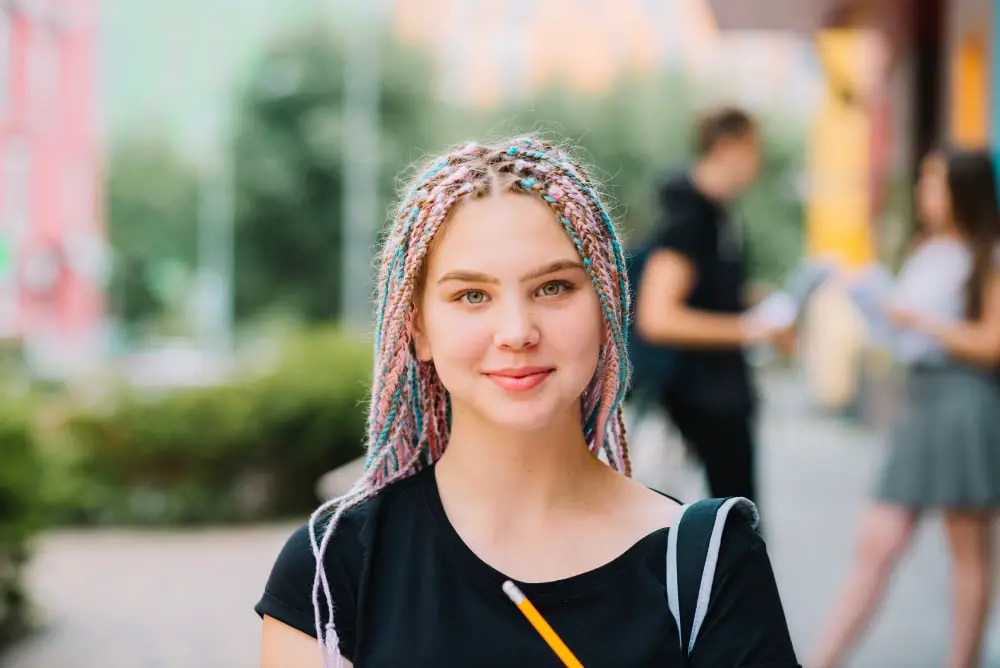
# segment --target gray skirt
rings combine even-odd
[[[906,380],[903,402],[890,433],[889,451],[876,492],[878,501],[918,509],[1000,509],[1000,378],[989,373],[958,365],[911,369]]]

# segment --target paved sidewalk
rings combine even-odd
[[[158,533],[122,531],[62,532],[49,535],[42,541],[30,575],[33,594],[43,607],[48,629],[14,651],[0,666],[9,668],[251,668],[259,663],[260,622],[252,610],[277,552],[294,525],[282,525],[248,529]]]
[[[258,662],[259,622],[251,609],[277,552],[293,524],[251,528],[178,532],[88,531],[51,533],[41,541],[30,574],[31,587],[45,614],[48,629],[9,654],[1,668],[221,668],[253,668]],[[767,384],[768,403],[763,426],[762,478],[765,495],[761,504],[767,527],[769,545],[795,640],[801,654],[814,640],[849,565],[855,543],[857,524],[880,459],[880,441],[874,434],[813,413],[803,405],[802,392],[793,379],[783,378]],[[948,632],[948,598],[947,559],[938,523],[932,520],[925,526],[897,576],[876,626],[851,665],[857,668],[937,668],[942,664]]]

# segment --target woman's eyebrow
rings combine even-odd
[[[526,281],[536,279],[550,274],[569,269],[584,269],[583,263],[576,259],[565,259],[558,260],[538,268],[524,275],[521,280]]]
[[[578,260],[563,259],[552,262],[535,269],[522,276],[521,281],[533,280],[556,272],[568,269],[584,269],[583,264]],[[499,282],[497,278],[484,273],[470,270],[457,270],[446,273],[438,280],[438,284],[450,281],[457,281],[495,284]]]

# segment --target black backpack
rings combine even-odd
[[[666,595],[668,606],[677,625],[681,652],[686,664],[695,644],[708,610],[720,548],[727,520],[732,511],[738,511],[756,529],[759,522],[756,506],[745,497],[706,499],[683,505],[680,514],[668,533],[666,568]]]
[[[626,271],[629,281],[632,312],[629,321],[628,353],[632,366],[632,378],[627,397],[640,407],[658,401],[679,376],[681,359],[677,349],[649,343],[640,336],[636,327],[636,299],[647,260],[656,247],[649,243],[644,243],[626,254]]]

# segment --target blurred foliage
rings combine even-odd
[[[917,223],[915,219],[914,182],[908,174],[895,173],[890,176],[887,186],[886,200],[879,215],[875,218],[878,257],[897,272],[910,249],[917,233]]]
[[[46,507],[46,502],[42,492],[42,462],[36,438],[36,432],[31,420],[32,411],[27,410],[23,402],[4,396],[0,404],[0,468],[0,649],[28,630],[30,619],[29,603],[22,580],[23,568],[29,556],[31,540],[44,524]]]
[[[502,137],[530,132],[576,148],[580,160],[589,167],[626,234],[644,229],[653,219],[654,187],[666,168],[682,166],[688,150],[689,123],[694,114],[692,88],[682,76],[669,72],[662,75],[634,76],[621,79],[616,88],[605,95],[595,96],[568,89],[557,84],[541,91],[530,104],[518,103],[483,113],[470,132],[477,137],[486,131]]]
[[[341,280],[343,151],[350,137],[345,136],[342,38],[319,22],[308,29],[280,35],[249,71],[235,104],[236,224],[235,293],[237,317],[244,321],[275,313],[315,322],[337,318],[340,311]],[[655,185],[671,170],[683,168],[690,157],[691,126],[703,92],[677,73],[625,76],[605,95],[589,95],[554,85],[535,94],[530,103],[512,103],[495,110],[464,109],[439,100],[434,90],[431,65],[426,53],[388,42],[382,45],[380,89],[380,210],[389,213],[407,167],[448,146],[472,137],[483,139],[529,131],[579,146],[630,237],[654,222]],[[118,285],[128,322],[140,320],[167,308],[155,286],[168,283],[170,259],[193,264],[193,172],[162,145],[148,141],[128,143],[115,149],[111,165],[111,236],[123,263]],[[758,281],[777,282],[800,257],[802,249],[802,203],[793,185],[802,170],[804,129],[778,116],[762,118],[766,139],[765,169],[760,181],[742,204],[752,251],[751,276]]]
[[[782,129],[782,124],[776,120],[769,123],[764,119],[765,150],[761,176],[739,204],[749,256],[748,277],[753,282],[764,285],[777,286],[784,282],[802,257],[805,249],[804,204],[795,184],[801,175],[804,149],[801,135]]]
[[[316,506],[316,483],[322,474],[359,456],[363,451],[366,417],[363,405],[367,397],[371,368],[370,344],[332,329],[321,329],[289,341],[275,366],[220,386],[175,390],[159,397],[136,393],[122,393],[102,409],[77,410],[65,418],[63,426],[64,469],[73,472],[63,479],[58,513],[63,522],[169,524],[254,520],[307,512]]]
[[[319,28],[282,39],[265,55],[251,77],[240,99],[236,139],[237,191],[236,312],[241,317],[260,315],[271,310],[290,311],[313,322],[337,317],[340,307],[342,275],[343,181],[344,150],[351,138],[345,136],[342,40]],[[383,68],[380,80],[381,201],[387,205],[392,197],[395,176],[417,156],[417,148],[426,142],[434,125],[428,68],[415,56],[403,53],[394,44],[383,45]]]
[[[125,323],[135,324],[160,315],[170,308],[184,288],[172,276],[194,266],[196,254],[197,202],[198,184],[195,169],[175,152],[164,137],[151,132],[147,135],[130,136],[113,147],[108,164],[107,199],[108,234],[116,254],[116,263],[109,292],[110,299],[116,306],[116,310]]]

